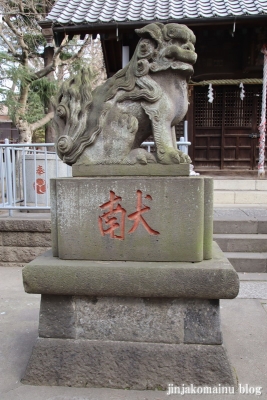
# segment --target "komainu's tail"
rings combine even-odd
[[[88,118],[88,112],[92,102],[92,87],[91,89],[92,74],[89,67],[88,69],[83,69],[76,75],[63,83],[56,97],[52,99],[55,116],[54,115],[53,126],[57,135],[56,149],[59,156],[63,161],[70,165],[76,162],[77,158],[82,153],[81,148],[85,138],[82,138],[85,132]]]

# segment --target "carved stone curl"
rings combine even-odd
[[[177,149],[176,142],[175,125],[183,119],[188,109],[187,83],[193,72],[193,65],[197,58],[194,48],[195,38],[193,32],[184,25],[153,23],[135,31],[141,38],[129,64],[92,92],[90,84],[91,77],[89,69],[83,70],[63,84],[57,97],[54,101],[55,116],[54,125],[58,135],[57,150],[59,157],[69,164],[144,164],[157,162],[162,164],[185,163],[191,162],[189,157]],[[155,155],[149,153],[145,150],[140,148],[142,142],[146,140],[152,134],[154,138],[156,149]]]

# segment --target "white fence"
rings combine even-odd
[[[9,214],[12,215],[12,210],[16,209],[23,210],[50,210],[50,179],[57,177],[64,177],[72,175],[71,168],[62,162],[58,157],[54,151],[54,143],[36,144],[9,144],[7,139],[5,139],[5,144],[0,144],[0,185],[1,189],[0,202],[0,209],[5,209],[9,210]]]
[[[8,139],[5,139],[5,144],[0,144],[0,209],[9,210],[9,215],[12,216],[12,210],[50,210],[50,180],[51,178],[72,176],[72,169],[60,160],[54,151],[54,143],[22,144],[9,144]],[[188,146],[192,143],[185,141],[184,137],[177,144],[182,151],[188,154]],[[141,147],[146,147],[149,152],[154,148],[154,142],[144,142]]]

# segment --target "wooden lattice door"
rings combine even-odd
[[[242,101],[240,97],[240,88],[237,86],[215,86],[213,89],[214,99],[213,103],[208,103],[207,92],[207,87],[196,87],[194,93],[194,127],[193,156],[195,167],[204,167],[220,169],[253,169],[257,168],[258,141],[258,127],[260,114],[261,98],[261,86],[245,86],[245,96]]]

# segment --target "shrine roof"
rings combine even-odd
[[[217,19],[231,17],[254,17],[262,15],[267,15],[267,0],[194,0],[116,0],[58,0],[49,14],[46,19],[60,25],[92,24],[95,25],[107,23],[139,22],[143,21],[147,22],[180,20],[190,20],[194,19],[198,20]]]

